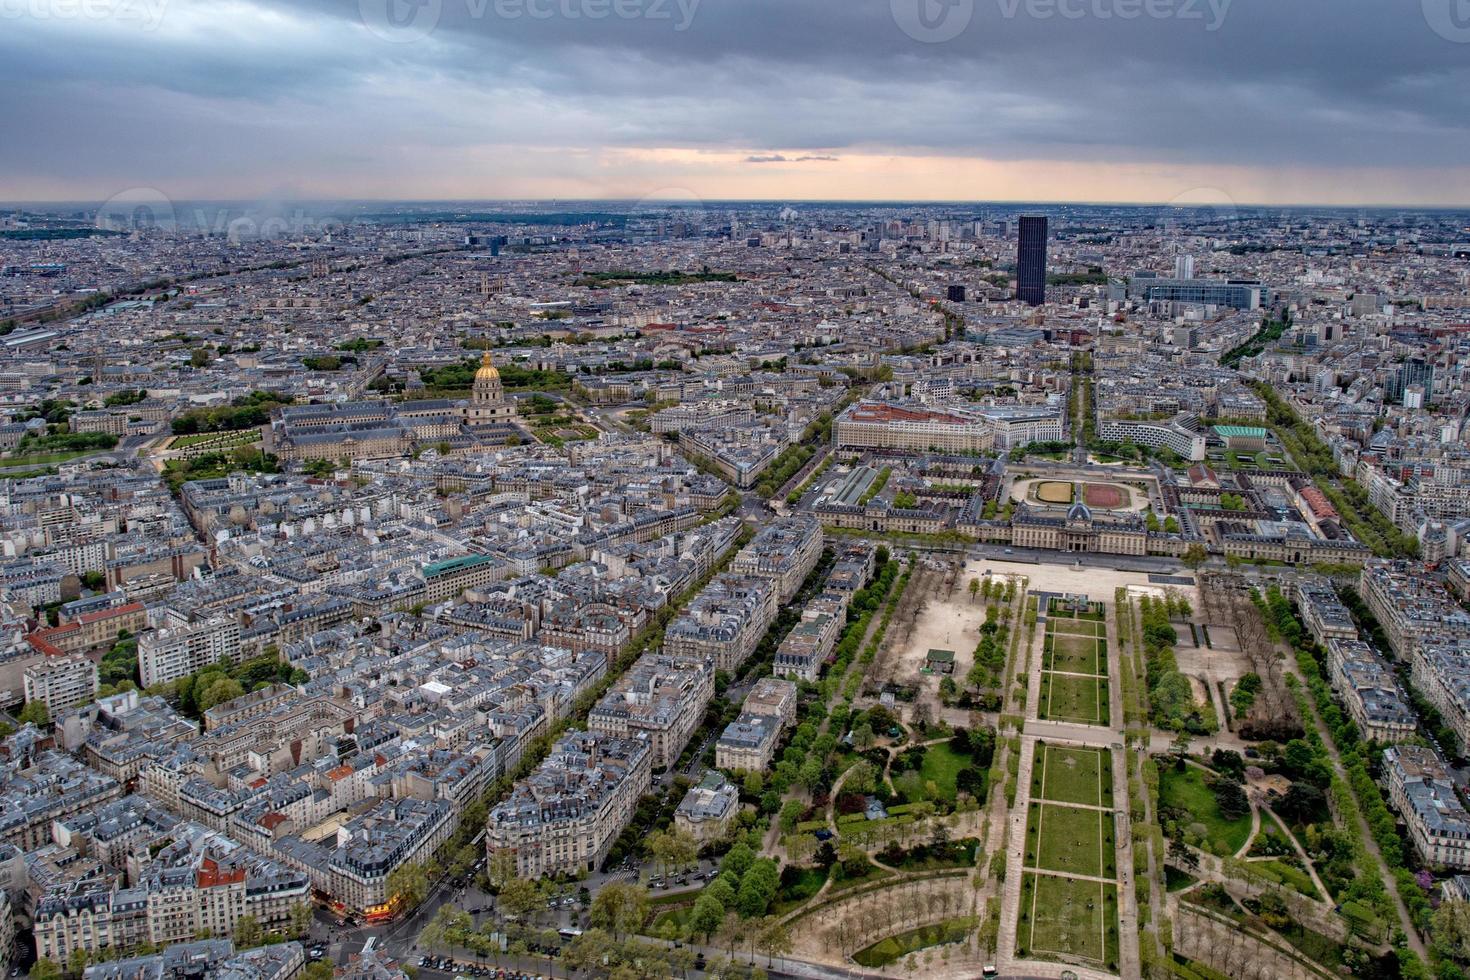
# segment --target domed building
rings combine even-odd
[[[472,429],[500,426],[512,423],[517,416],[517,410],[513,401],[506,398],[499,373],[488,351],[486,351],[474,380],[471,397],[465,408],[465,424]]]

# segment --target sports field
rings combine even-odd
[[[1075,490],[1072,484],[1060,482],[1045,482],[1037,485],[1035,489],[1036,498],[1041,502],[1052,504],[1069,504],[1073,502]]]
[[[1110,884],[1027,873],[1023,881],[1021,917],[1018,930],[1018,954],[1024,958],[1058,959],[1064,962],[1090,962],[1112,970],[1116,969],[1118,951],[1116,886]]]

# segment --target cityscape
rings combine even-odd
[[[1470,975],[1470,176],[1466,119],[1426,86],[1464,83],[1470,27],[1432,0],[1391,26],[1375,12],[1340,14],[1343,59],[1304,54],[1251,135],[1233,125],[1261,94],[1229,93],[1248,33],[1294,14],[1162,1],[1130,28],[1126,0],[851,4],[676,2],[361,0],[344,20],[328,5],[35,2],[1,10],[0,76],[40,79],[33,107],[0,110],[14,141],[0,159],[0,973],[30,980],[544,980],[556,978],[1163,980],[1463,980]],[[1048,97],[1016,86],[966,94],[996,108],[994,139],[982,147],[906,131],[933,121],[929,99],[1025,50],[1076,58],[1067,108],[1173,85],[1176,53],[1150,54],[1153,31],[1199,48],[1231,140],[1192,132],[1193,89],[1138,120],[1137,157],[1116,156],[1111,115],[1065,139]],[[1133,51],[1155,74],[1103,92],[1075,31],[1137,30]],[[813,53],[809,90],[774,95],[754,38],[790,26]],[[825,61],[838,41],[891,77],[892,92],[843,91]],[[1373,146],[1339,146],[1319,127],[1357,112],[1362,97],[1386,107]],[[238,113],[235,156],[179,126]],[[68,37],[84,61],[115,35],[121,46],[84,72],[38,42]],[[333,87],[357,72],[382,74],[372,105]],[[242,70],[271,24],[289,51]],[[253,38],[208,59],[201,39],[214,31]],[[1370,96],[1356,88],[1366,64],[1393,76]],[[464,59],[474,49],[507,72],[491,82]]]

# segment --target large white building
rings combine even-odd
[[[44,703],[52,715],[57,714],[60,710],[93,698],[98,690],[98,667],[92,659],[79,653],[56,657],[45,657],[26,666],[24,673],[24,690],[26,703],[37,701]]]
[[[187,616],[169,609],[160,627],[139,637],[138,652],[140,679],[144,688],[180,679],[222,659],[238,662],[241,655],[240,624],[228,616],[216,616],[197,622],[190,622]]]
[[[861,402],[851,406],[839,416],[834,427],[836,447],[848,449],[901,449],[925,452],[967,452],[988,451],[995,446],[994,426],[988,419],[966,409],[948,408],[942,411],[919,405]]]
[[[1194,462],[1205,461],[1207,454],[1207,439],[1205,435],[1189,427],[1186,423],[1195,419],[1191,416],[1183,416],[1172,420],[1163,422],[1113,418],[1099,418],[1097,424],[1098,435],[1102,440],[1110,442],[1130,443],[1155,449],[1169,449],[1182,458]]]

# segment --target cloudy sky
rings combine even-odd
[[[176,199],[481,198],[1012,200],[1470,205],[1470,0],[0,0],[0,200],[97,200],[148,187]]]

